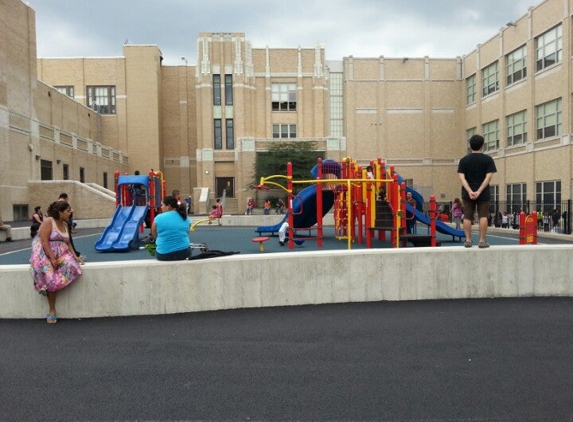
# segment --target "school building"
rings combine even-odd
[[[73,188],[73,203],[79,218],[110,217],[109,208],[97,200],[102,188],[113,189],[114,172],[161,170],[167,181],[167,190],[178,189],[184,195],[193,195],[197,207],[201,190],[211,199],[225,195],[228,212],[242,211],[248,197],[256,197],[252,188],[256,156],[275,142],[313,142],[324,157],[339,160],[348,156],[363,164],[380,157],[427,198],[433,193],[439,201],[450,201],[461,194],[456,172],[459,159],[468,152],[467,138],[478,132],[486,138],[486,153],[494,157],[498,172],[493,178],[494,200],[516,203],[531,201],[551,207],[573,197],[573,149],[571,142],[573,72],[571,62],[573,0],[547,0],[525,11],[471,51],[450,59],[423,57],[345,57],[333,61],[325,59],[327,46],[280,48],[253,46],[245,33],[199,33],[196,63],[164,67],[160,46],[124,44],[121,57],[38,58],[36,52],[35,10],[20,0],[1,0],[0,5],[0,134],[2,181],[0,185],[0,216],[7,221],[29,218],[35,205],[47,205],[63,186]],[[77,182],[67,186],[57,181]]]

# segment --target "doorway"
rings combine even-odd
[[[234,198],[234,177],[216,177],[215,181],[216,193],[217,198],[223,197],[224,192],[227,198]]]

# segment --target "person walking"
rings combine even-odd
[[[493,158],[483,153],[484,139],[481,135],[476,134],[471,137],[469,141],[470,145],[472,151],[460,160],[458,167],[458,174],[462,187],[462,197],[464,213],[463,225],[466,238],[464,243],[464,247],[469,248],[473,247],[471,236],[471,232],[472,220],[475,212],[477,208],[479,223],[479,248],[487,248],[490,246],[486,241],[485,237],[487,232],[490,200],[490,192],[489,185],[494,173],[497,171]]]
[[[463,209],[461,201],[459,198],[455,198],[454,203],[452,207],[452,214],[455,224],[455,229],[457,230],[461,230],[461,221],[463,214]]]

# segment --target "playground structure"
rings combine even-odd
[[[289,225],[289,248],[293,248],[297,239],[317,240],[318,247],[322,246],[323,229],[322,218],[334,207],[335,236],[338,240],[347,240],[349,250],[353,242],[366,243],[366,247],[372,247],[372,240],[376,234],[380,240],[386,241],[386,232],[390,231],[390,241],[394,247],[405,247],[408,240],[416,246],[437,246],[436,231],[451,235],[454,239],[466,237],[463,232],[452,228],[439,219],[435,198],[431,195],[428,215],[423,213],[423,197],[405,184],[401,177],[396,173],[393,166],[388,167],[379,159],[371,162],[374,178],[368,178],[365,169],[348,157],[341,162],[319,159],[317,164],[311,171],[313,180],[292,180],[292,163],[287,163],[287,175],[275,175],[261,178],[258,189],[268,189],[267,185],[277,186],[286,191],[288,198],[288,213],[280,223],[272,226],[261,226],[255,230],[259,235],[268,234],[274,235],[286,220]],[[429,226],[429,235],[406,234],[406,219],[414,219]],[[406,203],[406,192],[411,192],[416,204],[415,208]],[[297,194],[292,193],[295,184],[309,184]],[[286,179],[286,188],[275,180]],[[304,231],[309,231],[308,237],[299,234]],[[310,236],[311,230],[316,230],[316,236]]]
[[[144,224],[150,228],[155,217],[160,210],[160,205],[165,193],[166,186],[161,171],[151,171],[146,175],[121,175],[118,171],[115,174],[116,209],[109,226],[105,229],[100,238],[94,245],[96,250],[100,252],[121,251],[127,251],[139,248],[139,233],[144,231]]]

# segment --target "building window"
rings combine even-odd
[[[233,119],[226,119],[226,149],[230,150],[234,149],[234,124]]]
[[[517,184],[510,184],[506,185],[506,196],[507,206],[506,211],[510,213],[526,211],[527,205],[527,185],[524,183],[519,183]]]
[[[335,137],[344,137],[344,112],[343,89],[343,73],[331,72],[330,75],[329,89],[330,93],[330,136]]]
[[[545,181],[543,182],[536,182],[536,203],[538,209],[542,209],[543,213],[551,213],[555,209],[560,209],[561,205],[561,181]]]
[[[221,104],[221,76],[218,74],[214,74],[213,77],[213,105],[216,106],[220,106]]]
[[[536,71],[539,71],[549,66],[562,62],[562,42],[563,44],[562,35],[562,25],[558,25],[558,26],[546,32],[535,39],[536,51]]]
[[[272,111],[296,111],[297,97],[296,84],[292,83],[272,83],[271,86],[271,91]]]
[[[41,180],[53,180],[53,165],[52,161],[46,160],[42,160],[40,161],[41,169]]]
[[[95,111],[101,114],[116,114],[116,91],[115,86],[87,86],[86,93],[86,100],[88,107],[91,107]]]
[[[232,75],[225,75],[225,105],[233,105],[233,82]]]
[[[273,125],[273,138],[296,138],[296,125],[294,124],[277,124]]]
[[[554,137],[561,135],[562,123],[562,100],[560,97],[559,99],[542,104],[536,107],[536,127],[537,133],[536,140]]]
[[[28,208],[29,210],[28,204],[13,204],[13,221],[29,221],[29,213]]]
[[[222,150],[222,124],[221,119],[214,119],[214,149],[218,150]]]
[[[55,86],[54,88],[59,92],[64,94],[71,98],[74,98],[74,86]]]
[[[520,80],[525,78],[527,75],[527,62],[526,47],[524,46],[510,53],[506,57],[506,71],[507,77],[506,82],[508,86]]]
[[[499,119],[491,122],[484,124],[482,129],[484,140],[485,140],[484,145],[484,151],[491,151],[499,149]]]
[[[510,115],[506,117],[507,142],[507,146],[512,146],[527,143],[527,113],[525,110],[520,112]]]
[[[78,180],[82,183],[85,183],[85,168],[81,167],[80,166],[79,172],[79,176],[80,180]]]
[[[471,147],[469,143],[470,138],[477,133],[477,128],[475,127],[471,128],[466,130],[466,139],[464,142],[466,143],[467,153],[471,153]]]
[[[496,61],[482,70],[482,97],[489,95],[498,91],[499,89],[499,81],[498,62]]]
[[[466,84],[467,106],[476,102],[476,75],[474,74],[466,79]]]
[[[63,164],[63,180],[69,180],[69,165],[67,164]]]
[[[103,187],[107,189],[108,187],[108,174],[107,172],[103,172]]]

